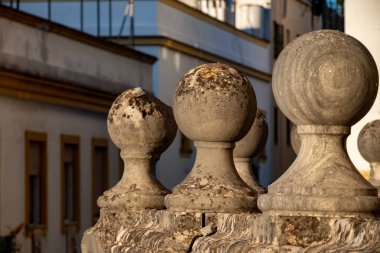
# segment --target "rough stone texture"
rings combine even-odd
[[[295,253],[308,252],[380,252],[380,219],[367,219],[332,217],[284,216],[271,216],[260,214],[225,214],[180,212],[143,210],[134,212],[132,220],[125,221],[125,225],[120,227],[117,237],[111,249],[111,253],[140,252],[204,253],[213,252],[224,253],[259,252],[272,253],[289,252]]]
[[[259,185],[252,172],[252,158],[258,155],[263,149],[267,140],[268,136],[268,126],[266,122],[264,113],[259,109],[257,109],[255,120],[250,129],[248,133],[239,141],[235,143],[235,147],[233,151],[233,155],[234,161],[237,171],[239,175],[246,184],[259,194],[264,193],[265,191],[262,186]]]
[[[294,152],[298,155],[301,145],[301,140],[300,136],[297,132],[297,128],[296,125],[293,125],[291,131],[291,145]]]
[[[196,253],[209,253],[213,252],[224,253],[280,253],[287,252],[298,253],[305,252],[310,253],[333,252],[380,252],[380,221],[373,219],[341,218],[337,217],[277,216],[270,216],[258,214],[220,214],[218,218],[218,232],[210,236],[198,238],[195,242],[191,252]]]
[[[247,78],[235,69],[223,64],[204,64],[189,71],[178,84],[173,100],[173,110],[175,119],[182,132],[191,139],[195,140],[195,145],[197,149],[197,154],[195,164],[187,178],[173,189],[173,193],[168,195],[165,199],[165,204],[171,211],[234,212],[238,212],[256,209],[257,194],[244,183],[237,173],[233,161],[232,155],[234,143],[243,137],[249,130],[253,122],[256,111],[256,99],[252,87]]]
[[[133,227],[121,227],[114,243],[111,249],[111,253],[132,252],[164,252],[181,253],[190,252],[193,244],[195,240],[204,235],[211,235],[215,232],[217,221],[216,214],[210,213],[205,214],[188,212],[174,212],[164,210],[160,211],[143,211],[134,213],[135,217],[139,217]]]
[[[123,210],[112,208],[101,208],[101,216],[98,222],[90,229],[85,232],[82,242],[82,252],[87,253],[105,253],[110,251],[112,245],[114,245],[117,240],[117,235],[124,229],[131,229],[136,228],[140,226],[147,226],[147,224],[153,223],[157,213],[161,211],[155,210],[138,210],[134,209],[130,210]]]
[[[280,215],[293,214],[308,215],[336,215],[369,217],[380,208],[380,200],[377,196],[377,190],[361,176],[348,157],[345,147],[345,141],[350,132],[351,125],[358,121],[370,108],[374,101],[378,87],[378,74],[376,64],[367,49],[356,39],[337,31],[323,30],[305,34],[292,42],[283,50],[276,62],[273,74],[273,90],[276,101],[283,113],[293,122],[297,125],[297,131],[300,135],[302,144],[300,151],[295,161],[287,171],[276,181],[268,187],[268,194],[264,194],[259,197],[258,203],[260,210],[267,214]]]
[[[108,130],[112,140],[121,150],[121,156],[124,162],[124,173],[122,179],[112,188],[104,192],[102,196],[98,198],[98,204],[101,209],[101,215],[97,224],[85,232],[82,244],[82,252],[87,253],[97,253],[106,252],[113,243],[119,228],[129,224],[133,226],[139,219],[137,210],[146,209],[164,209],[164,196],[170,192],[163,187],[155,177],[155,165],[161,154],[170,144],[174,139],[177,128],[173,116],[171,108],[139,87],[123,92],[114,102],[109,112],[108,119]]]
[[[378,188],[380,187],[380,120],[376,120],[368,123],[364,126],[360,133],[358,137],[358,147],[361,154],[370,164],[371,169],[370,174],[369,180],[372,184]]]

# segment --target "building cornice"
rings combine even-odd
[[[252,35],[240,30],[229,24],[225,22],[219,21],[219,20],[208,15],[200,11],[181,2],[174,0],[159,0],[159,2],[181,11],[187,14],[195,17],[211,24],[219,28],[231,33],[239,37],[249,41],[259,46],[267,48],[269,45],[269,41],[262,39],[256,37]]]
[[[4,18],[45,31],[53,33],[91,46],[104,50],[126,57],[131,58],[138,61],[147,63],[151,65],[158,59],[147,54],[142,53],[132,49],[121,46],[116,44],[94,36],[67,27],[20,11],[4,6],[0,5],[0,18]]]
[[[48,80],[43,78],[27,75],[23,73],[0,69],[0,95],[11,97],[19,99],[39,102],[56,105],[102,113],[107,113],[117,95],[93,89],[79,87],[74,84],[70,84],[52,80]]]
[[[218,62],[227,64],[234,67],[238,69],[245,74],[269,83],[271,82],[271,74],[266,73],[242,64],[217,55],[178,41],[167,37],[161,36],[144,36],[140,37],[134,37],[134,44],[137,46],[160,46],[168,48],[188,55],[209,62]],[[120,38],[111,38],[111,40],[124,45],[129,45],[129,39],[125,37]]]

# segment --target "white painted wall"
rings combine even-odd
[[[61,232],[60,223],[61,212],[60,145],[60,138],[61,134],[80,136],[81,192],[81,227],[77,237],[77,246],[79,247],[83,232],[92,225],[91,210],[92,206],[91,189],[91,144],[92,138],[108,138],[107,125],[107,115],[103,113],[97,113],[0,96],[0,114],[2,118],[0,125],[0,234],[5,235],[25,220],[25,131],[45,132],[48,136],[48,231],[43,246],[44,252],[65,253],[66,238]],[[152,90],[153,66],[142,62],[85,44],[75,40],[0,17],[0,68],[7,69],[63,82],[68,82],[90,88],[112,92],[120,92],[130,87],[141,86],[148,90]],[[119,156],[117,148],[109,140],[109,185],[114,186],[119,178]],[[31,241],[21,233],[17,238],[17,243],[21,245],[21,252],[30,253]]]
[[[61,198],[60,193],[61,187],[60,168],[60,135],[63,134],[80,136],[81,192],[81,228],[77,238],[78,247],[84,230],[91,226],[91,152],[91,138],[108,138],[106,122],[107,114],[93,113],[50,105],[14,99],[0,96],[0,114],[3,118],[0,122],[0,132],[1,136],[0,149],[0,235],[8,234],[14,228],[25,221],[25,141],[25,131],[47,132],[48,162],[47,166],[48,172],[48,231],[45,242],[45,252],[52,252],[61,253],[65,252],[65,238],[60,229]],[[110,179],[109,185],[113,186],[117,182],[119,174],[118,150],[109,140],[109,157]],[[24,236],[24,229],[17,238],[17,242],[21,247],[21,252],[30,253],[31,241]]]
[[[136,1],[135,6],[135,36],[165,36],[217,55],[222,56],[231,60],[267,73],[271,73],[271,63],[268,53],[269,47],[262,47],[214,25],[184,12],[159,1]],[[128,36],[130,31],[129,22],[126,22],[123,35]],[[125,4],[117,1],[114,5],[124,9]]]
[[[380,72],[380,19],[379,15],[380,5],[380,0],[364,0],[360,1],[354,0],[345,0],[344,12],[345,18],[345,32],[359,40],[368,48],[375,60],[378,69]],[[360,171],[367,172],[369,171],[369,164],[361,156],[357,147],[357,138],[361,129],[370,121],[380,119],[380,91],[379,89],[374,105],[365,117],[352,127],[351,134],[347,141],[347,147],[349,155],[354,164]]]
[[[39,29],[25,25],[0,17],[0,67],[49,78],[78,84],[95,89],[105,90],[111,92],[119,92],[131,87],[141,86],[148,90],[152,90],[152,66],[146,63],[91,46],[62,36]]]
[[[172,38],[214,54],[219,55],[231,60],[267,73],[271,73],[270,59],[268,53],[269,48],[263,47],[246,40],[214,25],[171,7],[163,3],[159,2],[157,7],[158,15],[158,35],[163,35]]]
[[[235,24],[238,29],[260,29],[263,25],[262,8],[266,8],[270,9],[271,5],[271,0],[236,0],[235,2],[236,8],[236,13]]]
[[[307,1],[303,2],[298,0],[272,0],[272,19],[278,23],[284,26],[284,42],[287,44],[298,36],[313,30],[321,29],[322,25],[322,18],[313,16],[313,25],[312,20],[311,6]],[[289,30],[289,34],[290,36],[286,39],[286,30]]]

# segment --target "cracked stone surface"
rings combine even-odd
[[[191,252],[196,253],[207,253],[211,252],[226,253],[281,253],[285,252],[298,253],[345,252],[380,252],[380,221],[377,219],[365,219],[334,217],[281,216],[270,216],[259,214],[219,214],[218,219],[218,232],[210,236],[198,238],[195,242]]]
[[[111,249],[111,253],[138,252],[165,252],[180,253],[191,252],[192,246],[195,240],[204,234],[209,235],[215,233],[217,221],[216,214],[210,213],[176,212],[164,210],[152,212],[142,211],[136,214],[139,218],[134,227],[122,227],[119,231],[114,244]]]
[[[375,219],[336,217],[300,216],[273,216],[261,214],[245,213],[240,214],[222,213],[217,214],[209,213],[174,212],[165,210],[155,211],[145,211],[135,212],[136,220],[134,226],[122,226],[111,249],[112,253],[138,252],[207,253],[239,253],[243,252],[276,253],[288,252],[295,253],[346,252],[380,252],[380,220]]]

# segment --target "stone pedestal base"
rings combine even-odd
[[[102,209],[100,221],[93,227],[85,232],[82,241],[82,253],[135,252],[170,253],[191,252],[192,245],[197,238],[216,232],[217,214],[211,213],[175,212],[164,210],[133,210],[118,212]]]
[[[259,214],[219,214],[218,219],[218,232],[211,236],[198,238],[194,244],[191,252],[197,253],[214,252],[223,253],[242,252],[246,253],[253,252],[271,253],[290,252],[294,253],[307,252],[373,252],[380,252],[380,220],[376,219],[343,218],[337,217],[280,216],[270,216]]]
[[[85,232],[82,247],[83,253],[104,253],[108,252],[117,253],[136,252],[169,253],[185,253],[189,252],[198,253],[214,252],[223,253],[251,253],[311,252],[380,252],[380,219],[328,217],[298,216],[274,216],[259,214],[225,214],[176,212],[165,210],[153,210],[131,211],[119,214],[106,210],[102,214],[101,222]]]
[[[104,253],[109,252],[111,247],[115,244],[116,238],[120,230],[127,229],[131,230],[134,228],[143,227],[147,224],[153,223],[157,213],[161,211],[153,210],[135,210],[123,211],[119,209],[110,209],[102,208],[100,212],[100,217],[98,222],[92,227],[84,232],[84,233],[81,245],[82,251],[84,253]]]

